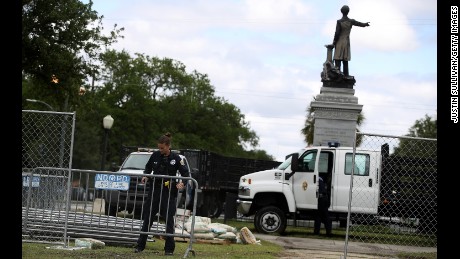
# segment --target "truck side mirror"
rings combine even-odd
[[[288,180],[292,177],[293,174],[297,171],[299,167],[298,160],[298,155],[299,154],[295,153],[291,155],[291,173],[287,174],[286,173],[285,179]]]
[[[298,154],[293,154],[291,158],[291,171],[294,172],[298,170],[299,169],[298,158]]]

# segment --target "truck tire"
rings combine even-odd
[[[220,204],[214,201],[212,201],[207,204],[202,206],[202,212],[201,214],[206,217],[213,218],[218,218],[222,213],[223,209],[220,205]]]
[[[260,233],[264,234],[268,234],[277,233],[282,234],[285,230],[287,226],[287,219],[284,212],[276,206],[269,206],[261,209],[256,212],[254,219],[254,225],[256,230]]]
[[[216,203],[214,203],[209,209],[209,217],[212,218],[219,218],[223,211],[222,204]]]
[[[204,201],[201,207],[201,210],[200,215],[206,217],[213,218],[217,218],[221,215],[223,210],[223,206],[221,202],[219,201],[218,197],[212,195],[208,195],[204,197]]]

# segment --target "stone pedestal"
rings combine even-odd
[[[357,124],[358,115],[362,110],[362,105],[358,104],[358,98],[354,96],[355,90],[349,88],[329,87],[323,86],[320,91],[320,93],[310,105],[314,112],[314,116],[315,121],[314,126],[314,130],[313,145],[318,146],[327,146],[329,142],[339,142],[341,146],[353,146]]]

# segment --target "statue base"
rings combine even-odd
[[[322,83],[332,83],[327,88],[325,84],[321,88],[320,92],[310,104],[311,109],[315,112],[313,113],[314,121],[314,128],[313,145],[322,146],[327,146],[328,142],[339,142],[343,146],[348,146],[352,148],[356,131],[358,115],[362,110],[363,105],[358,104],[358,98],[354,96],[355,92],[352,82],[339,82],[335,81],[331,82],[326,82]]]
[[[353,76],[341,76],[336,79],[332,80],[324,80],[326,79],[321,80],[323,83],[323,87],[345,88],[352,89],[356,81]]]

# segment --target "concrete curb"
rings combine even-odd
[[[293,255],[301,253],[304,256],[311,256],[302,258],[345,258],[345,241],[340,240],[322,239],[291,237],[260,234],[255,234],[256,238],[280,245],[285,248],[287,257],[282,258],[299,258]],[[437,248],[429,247],[422,247],[402,246],[383,244],[368,243],[352,242],[348,242],[346,254],[347,254],[346,258],[383,258],[397,258],[396,255],[402,252],[437,252]]]

